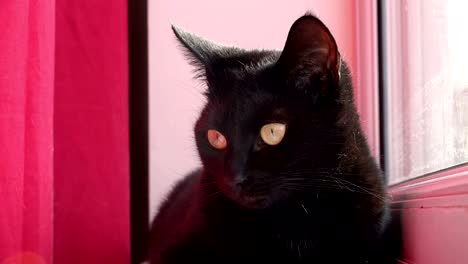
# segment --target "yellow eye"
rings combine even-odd
[[[261,128],[260,133],[262,139],[266,144],[274,146],[280,143],[284,137],[286,130],[286,125],[281,123],[271,123],[265,125]]]
[[[219,131],[211,129],[207,131],[207,137],[210,144],[215,148],[221,150],[225,149],[227,145],[227,140]]]

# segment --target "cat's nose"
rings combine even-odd
[[[229,182],[227,182],[230,187],[240,188],[244,186],[245,185],[247,181],[247,177],[242,173],[236,173],[227,181]]]

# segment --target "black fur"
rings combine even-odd
[[[385,263],[376,256],[379,239],[387,220],[386,192],[381,174],[368,148],[353,101],[353,89],[349,70],[340,56],[334,38],[322,22],[312,15],[304,15],[293,24],[283,51],[257,50],[248,51],[232,47],[223,47],[176,28],[174,32],[197,70],[197,75],[207,82],[207,103],[195,125],[195,137],[203,168],[190,174],[177,184],[161,207],[152,227],[150,263],[233,263]],[[258,135],[263,124],[278,122],[288,125],[283,142],[275,146],[266,145]],[[226,137],[228,144],[226,150],[218,150],[210,146],[206,135],[208,129],[216,129]]]

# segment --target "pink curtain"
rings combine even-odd
[[[0,5],[0,98],[0,264],[25,263],[129,263],[130,256],[129,227],[129,164],[128,133],[127,3],[123,0],[1,0]]]

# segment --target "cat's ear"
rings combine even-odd
[[[200,37],[192,33],[186,31],[176,26],[172,25],[172,29],[179,42],[185,50],[185,53],[190,62],[196,69],[197,77],[206,78],[206,76],[210,74],[211,70],[211,66],[214,61],[219,58],[222,46]]]
[[[308,86],[313,80],[330,81],[338,85],[340,77],[339,70],[340,72],[341,59],[336,42],[329,30],[319,19],[312,15],[307,14],[294,22],[289,32],[285,46],[277,64],[291,79],[297,81],[299,86]]]

